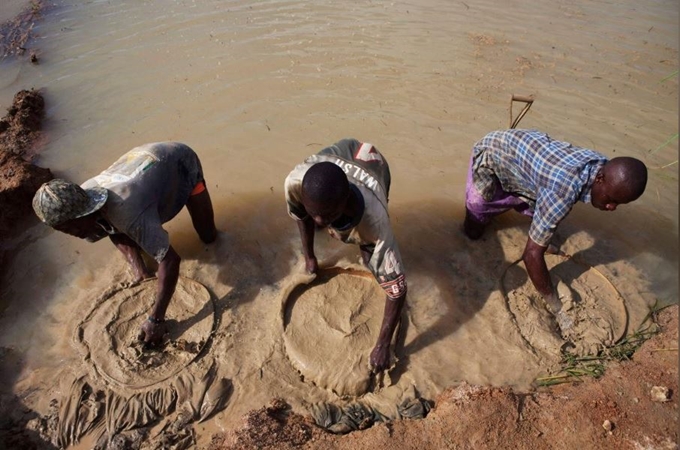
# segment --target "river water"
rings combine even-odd
[[[180,140],[196,150],[202,161],[222,237],[218,246],[204,247],[195,235],[186,211],[165,226],[183,260],[182,273],[203,282],[222,302],[223,348],[222,373],[234,381],[235,393],[226,410],[211,421],[211,431],[236,424],[241,414],[282,393],[296,407],[333,396],[315,387],[307,388],[280,367],[280,331],[266,323],[278,313],[275,289],[301,267],[296,225],[286,216],[282,188],[287,173],[305,157],[342,138],[352,137],[373,143],[389,160],[393,178],[389,209],[409,277],[409,312],[413,326],[405,341],[403,378],[431,399],[446,386],[463,381],[525,388],[546,366],[528,359],[513,339],[497,288],[503,266],[521,254],[529,221],[512,214],[502,217],[478,246],[461,237],[466,169],[472,145],[487,132],[508,127],[510,95],[532,95],[537,99],[521,125],[611,156],[628,155],[640,158],[650,166],[648,189],[641,199],[610,214],[579,204],[560,228],[567,249],[603,271],[627,300],[633,329],[654,301],[678,301],[678,155],[677,134],[678,106],[678,67],[678,2],[671,0],[559,0],[551,2],[471,0],[369,1],[228,0],[53,1],[34,28],[38,66],[24,59],[0,61],[0,107],[5,109],[18,89],[41,88],[46,99],[45,142],[37,162],[59,176],[81,183],[102,170],[124,152],[147,141]],[[32,408],[44,413],[50,398],[59,395],[58,380],[72,375],[81,360],[71,341],[74,328],[87,304],[109,285],[129,277],[123,260],[107,241],[89,245],[36,223],[2,248],[14,255],[0,288],[0,344],[21,354],[21,366],[7,383]],[[319,238],[320,258],[357,260],[356,250]]]

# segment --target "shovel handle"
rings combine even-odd
[[[523,96],[512,94],[511,97],[509,112],[510,117],[509,120],[509,128],[514,129],[519,123],[524,116],[528,111],[533,103],[534,98],[530,96]],[[521,112],[518,114],[517,118],[513,119],[512,106],[515,101],[523,102],[527,104],[523,108]]]
[[[511,101],[519,101],[527,103],[533,103],[534,99],[533,97],[529,96],[524,96],[512,94]]]

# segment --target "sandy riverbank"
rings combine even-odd
[[[561,341],[554,339],[537,356],[528,351],[506,312],[497,285],[504,264],[517,258],[527,225],[514,217],[499,221],[486,241],[473,246],[457,232],[460,203],[429,198],[402,200],[422,184],[405,169],[410,163],[420,175],[453,170],[449,153],[421,158],[391,142],[398,180],[392,213],[411,276],[410,326],[399,354],[403,361],[398,372],[402,385],[419,383],[436,406],[425,420],[386,423],[342,437],[327,434],[304,418],[307,403],[335,397],[303,380],[288,363],[279,327],[280,291],[290,285],[298,262],[294,228],[283,213],[277,177],[296,161],[269,155],[258,157],[266,162],[264,192],[251,179],[241,180],[255,191],[235,197],[217,173],[212,173],[221,239],[214,247],[201,248],[181,221],[170,228],[173,242],[186,260],[182,272],[214,289],[221,322],[208,356],[220,361],[220,375],[234,382],[235,389],[224,415],[195,428],[196,440],[204,447],[214,434],[213,447],[227,446],[280,448],[293,443],[313,448],[485,448],[572,448],[576,446],[610,448],[671,448],[677,441],[677,349],[677,307],[661,313],[662,332],[628,363],[611,363],[605,377],[571,386],[532,390],[529,385],[537,374],[556,369]],[[73,375],[87,373],[88,365],[71,343],[74,329],[92,303],[108,285],[127,281],[124,263],[113,258],[111,249],[86,250],[85,244],[52,236],[40,228],[18,238],[11,273],[2,295],[4,320],[22,317],[3,332],[0,375],[7,386],[0,407],[10,411],[0,429],[11,448],[47,445],[50,399],[64,406],[67,386]],[[640,242],[615,246],[606,234],[618,224],[597,222],[581,209],[564,228],[568,238],[565,249],[587,260],[613,280],[629,302],[630,323],[638,324],[656,298]],[[479,52],[474,65],[490,84],[468,84],[466,88],[486,87],[481,96],[493,97],[505,80],[524,80],[525,75],[553,69],[551,63],[537,56],[502,62],[512,35],[502,38],[480,33],[463,38]],[[380,120],[379,127],[411,123],[410,100],[416,92],[431,95],[428,106],[437,102],[430,91],[402,89],[396,83],[393,89],[408,99],[397,113]],[[639,208],[636,220],[624,215],[632,229],[661,234],[674,227],[665,221],[645,214],[647,206]],[[28,249],[37,241],[45,262],[53,251],[55,263],[42,264],[28,284],[17,267],[35,267]],[[356,255],[322,240],[326,263],[354,261]],[[57,343],[46,352],[29,355],[21,346],[27,333],[33,336],[31,343],[52,340]],[[277,391],[298,415],[289,416],[284,407],[257,410],[256,405],[268,402]],[[79,169],[81,155],[51,152],[52,163]],[[339,77],[322,81],[339,92],[354,85],[341,69]],[[671,388],[670,402],[653,402],[649,394],[655,385]],[[240,161],[236,155],[227,167],[234,172],[253,170],[252,156]],[[622,95],[599,88],[600,72],[586,80],[602,99]],[[652,255],[667,255],[670,251],[659,241],[642,237]],[[656,178],[652,184],[660,200],[668,195],[670,184]],[[51,128],[62,121],[63,110],[51,109]],[[266,122],[257,130],[286,129],[285,123]],[[23,299],[33,319],[29,322],[17,313]],[[35,298],[56,299],[42,314]],[[565,17],[586,17],[576,9],[565,7]],[[621,53],[636,65],[639,49]],[[249,150],[259,148],[259,143],[243,140],[239,144]],[[81,25],[60,27],[63,34],[75,33]],[[104,160],[93,144],[90,160]],[[461,123],[476,123],[462,112],[457,112]],[[91,434],[77,448],[92,448]],[[670,87],[661,83],[654,88],[671,95]],[[249,425],[241,429],[241,415],[254,408],[245,417]],[[309,137],[309,153],[316,149],[315,137]],[[417,124],[406,126],[414,136],[421,127]],[[74,129],[91,130],[89,120]],[[407,80],[412,73],[404,71],[396,80]],[[468,72],[458,74],[458,80],[471,80]],[[611,423],[611,434],[602,427],[606,419]],[[439,72],[432,72],[432,84],[441,78]],[[641,83],[626,80],[626,90]],[[83,271],[79,264],[86,260],[92,265]],[[191,126],[208,126],[188,118]],[[66,134],[76,134],[66,121]],[[46,55],[45,67],[55,63]],[[489,387],[511,384],[516,388]],[[324,55],[318,67],[329,62]]]

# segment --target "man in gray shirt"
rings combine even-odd
[[[200,162],[194,151],[186,145],[174,141],[148,144],[132,149],[103,172],[79,186],[62,179],[55,179],[42,185],[33,198],[33,208],[40,220],[59,231],[93,242],[108,236],[131,265],[136,281],[151,277],[153,273],[147,268],[141,255],[142,250],[158,262],[158,286],[156,302],[147,320],[143,323],[140,337],[148,346],[159,345],[165,332],[165,313],[176,286],[181,259],[170,244],[167,232],[162,228],[162,224],[172,219],[186,205],[197,233],[204,243],[215,241],[216,233],[212,204],[206,187]]]
[[[390,360],[389,348],[407,295],[406,277],[398,245],[391,228],[387,207],[391,177],[387,161],[373,145],[353,139],[344,139],[311,156],[292,170],[286,179],[284,189],[289,214],[298,224],[307,271],[312,274],[318,272],[318,262],[314,252],[314,229],[326,227],[332,237],[346,243],[359,245],[364,262],[386,294],[383,320],[376,344],[368,359],[374,370],[379,372],[389,368]]]

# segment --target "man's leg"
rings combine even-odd
[[[491,216],[487,216],[485,207],[487,203],[474,186],[473,177],[473,159],[471,156],[469,164],[466,183],[465,202],[466,213],[463,226],[463,230],[466,236],[472,240],[478,240],[482,236],[487,223],[489,222]]]
[[[211,243],[216,239],[217,233],[214,221],[214,214],[210,197],[204,181],[201,181],[192,192],[188,200],[186,205],[191,217],[193,225],[203,243]]]
[[[467,237],[472,240],[476,240],[480,238],[483,234],[486,224],[476,220],[466,205],[466,212],[463,229]]]
[[[466,193],[466,213],[464,225],[464,231],[468,238],[475,240],[481,237],[487,224],[496,216],[512,209],[519,209],[525,215],[532,216],[533,212],[528,205],[520,198],[516,196],[505,192],[498,186],[494,195],[491,200],[487,201],[471,186]]]
[[[466,198],[465,202],[466,214],[463,229],[467,237],[473,240],[479,239],[483,234],[485,228],[492,218],[511,209],[516,209],[527,215],[531,216],[534,213],[530,209],[528,204],[518,197],[502,190],[501,186],[497,184],[495,192],[493,196],[490,200],[485,200],[477,190],[473,184],[472,185],[471,174],[468,179],[468,183],[466,187]]]

